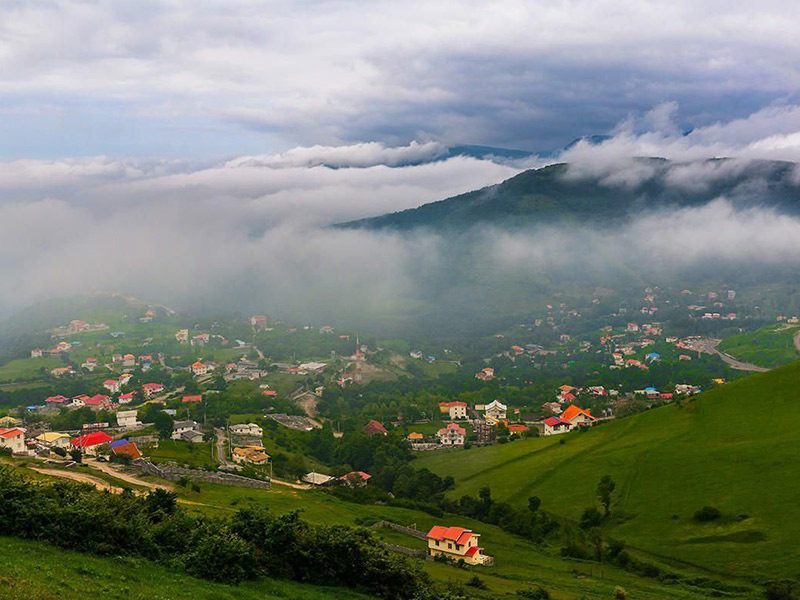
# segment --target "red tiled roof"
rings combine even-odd
[[[483,549],[483,548],[475,546],[468,548],[465,554],[466,556],[470,556],[470,557],[474,555],[479,551]]]
[[[376,434],[374,433],[386,434],[388,433],[384,426],[380,423],[375,420],[371,420],[364,426],[363,431],[368,434]]]
[[[76,447],[90,447],[101,444],[107,443],[113,439],[104,432],[98,431],[87,434],[71,440],[71,444]]]
[[[544,424],[551,427],[555,426],[561,423],[563,423],[563,421],[557,417],[553,416],[548,418],[543,421]]]
[[[25,433],[25,431],[19,428],[12,428],[8,429],[0,429],[0,438],[6,439],[10,439]]]
[[[84,403],[90,405],[101,405],[107,403],[109,399],[106,395],[98,394],[84,400]]]
[[[182,402],[198,402],[202,401],[202,395],[191,395],[189,396],[185,396],[182,398]]]
[[[433,526],[427,535],[427,538],[441,541],[445,540],[454,542],[457,544],[466,544],[472,535],[475,535],[472,530],[456,527]]]

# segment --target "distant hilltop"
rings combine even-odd
[[[792,162],[731,159],[712,159],[689,162],[676,162],[658,158],[636,158],[622,161],[614,165],[591,169],[563,163],[526,171],[501,183],[408,210],[345,223],[338,226],[348,228],[406,230],[419,228],[460,230],[475,225],[496,225],[509,228],[564,223],[614,224],[642,212],[664,209],[698,207],[724,196],[737,209],[765,207],[790,215],[800,214],[800,168]]]

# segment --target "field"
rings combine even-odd
[[[343,588],[326,588],[290,582],[270,580],[244,583],[237,586],[228,586],[190,577],[143,560],[124,557],[102,558],[56,549],[45,543],[0,537],[0,598],[12,600],[84,600],[88,596],[111,599],[138,600],[166,599],[173,600],[267,600],[291,598],[301,600],[329,599],[334,600],[354,600],[368,598]]]
[[[562,560],[551,550],[542,549],[523,539],[511,535],[496,527],[461,517],[437,518],[419,511],[386,506],[358,504],[344,501],[318,490],[299,490],[277,485],[270,491],[202,484],[200,493],[182,488],[179,493],[189,509],[211,514],[218,513],[228,514],[235,509],[249,505],[267,506],[277,514],[300,509],[304,519],[317,523],[356,525],[388,520],[425,530],[443,522],[471,528],[479,532],[487,553],[495,557],[497,566],[466,571],[438,563],[426,562],[425,567],[434,579],[465,584],[476,572],[489,587],[482,595],[490,599],[541,584],[557,599],[592,598],[612,598],[615,585],[622,585],[637,599],[697,598],[697,591],[687,586],[676,585],[665,588],[655,581],[638,577],[609,566]],[[425,548],[423,541],[389,530],[379,529],[374,533],[388,543],[419,549]]]
[[[19,359],[13,360],[0,367],[0,382],[9,382],[23,380],[37,380],[43,377],[42,368],[48,372],[54,368],[65,366],[65,364],[60,357],[42,357],[34,359],[32,358]]]
[[[147,455],[154,463],[174,461],[182,465],[185,464],[201,467],[207,465],[215,465],[211,452],[211,443],[199,443],[191,444],[187,442],[172,440],[160,440],[157,448],[147,449]]]
[[[740,360],[767,367],[779,366],[800,359],[800,354],[794,343],[794,338],[799,332],[798,326],[772,325],[750,333],[746,333],[726,338],[719,344],[718,349]]]
[[[602,474],[610,474],[617,483],[612,509],[612,535],[649,554],[685,564],[694,564],[720,577],[733,573],[755,578],[797,575],[800,553],[796,541],[800,535],[800,514],[793,485],[800,474],[800,448],[797,443],[797,425],[800,415],[797,389],[800,382],[800,362],[714,389],[680,406],[670,405],[581,432],[468,450],[427,453],[414,464],[457,479],[453,495],[474,494],[483,486],[490,486],[493,497],[523,505],[531,495],[540,496],[544,510],[577,520],[586,507],[597,506],[594,489]],[[724,517],[710,524],[699,524],[692,517],[704,504],[720,508]]]

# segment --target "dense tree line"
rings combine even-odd
[[[323,585],[344,586],[362,590],[389,600],[429,599],[430,582],[418,564],[387,552],[367,531],[339,525],[311,525],[294,513],[275,516],[263,508],[240,509],[232,517],[214,518],[189,514],[177,507],[175,495],[161,489],[140,497],[128,492],[118,495],[98,491],[86,485],[63,482],[51,483],[32,482],[5,466],[0,471],[0,535],[47,541],[59,547],[100,555],[137,556],[182,569],[195,576],[228,583],[264,577],[282,578]]]

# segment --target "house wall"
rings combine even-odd
[[[12,453],[18,454],[26,452],[25,439],[24,441],[25,435],[23,434],[10,438],[0,438],[0,447],[4,447],[11,448]]]

